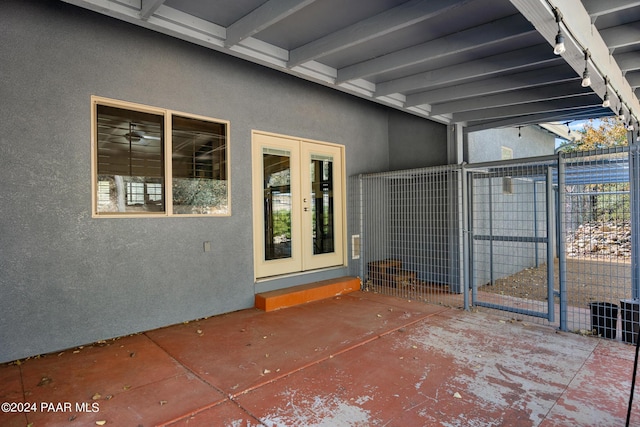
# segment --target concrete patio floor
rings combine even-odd
[[[250,309],[177,325],[0,366],[0,426],[252,426],[621,426],[625,424],[636,347],[618,342],[558,332],[552,328],[516,321],[484,312],[470,312],[369,293],[359,292],[268,313]],[[630,425],[640,426],[640,404],[634,404]]]

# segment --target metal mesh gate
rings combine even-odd
[[[637,330],[640,290],[638,271],[637,235],[640,194],[640,170],[637,147],[461,166],[450,166],[361,175],[351,178],[351,229],[356,231],[352,237],[352,273],[362,277],[364,289],[434,303],[470,308],[474,306],[500,310],[512,318],[554,325],[563,330],[591,333],[595,326],[596,333],[612,338],[616,336],[631,341],[630,329]]]
[[[467,170],[470,203],[469,208],[470,279],[472,288],[472,305],[504,310],[510,312],[554,321],[554,278],[548,274],[546,266],[553,265],[554,256],[553,211],[553,172],[556,162],[536,163],[500,164],[472,167]]]

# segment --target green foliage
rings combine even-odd
[[[273,213],[273,224],[274,236],[283,236],[287,238],[287,239],[291,239],[291,212],[287,210],[278,210]]]
[[[227,203],[227,185],[226,181],[194,178],[195,179],[182,178],[173,180],[173,192],[174,212],[185,214],[202,214],[211,213],[217,210],[226,209]]]
[[[577,131],[581,136],[573,143],[565,144],[561,150],[565,152],[570,152],[585,151],[603,148],[628,145],[628,132],[623,122],[614,117],[606,117],[596,120],[590,120],[584,125],[583,129]]]

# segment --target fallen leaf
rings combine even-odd
[[[92,396],[92,400],[97,400],[101,398],[101,394],[97,393],[96,393]]]
[[[54,381],[50,378],[45,376],[46,377],[43,377],[37,385],[38,386],[44,386],[49,384]]]
[[[162,400],[159,402],[160,406],[162,406],[168,403],[166,400]]]
[[[106,424],[106,420],[98,420],[100,421],[96,421],[95,424],[101,426],[105,425]]]
[[[271,371],[267,369],[264,369],[263,373],[266,374],[272,373],[271,372]]]
[[[457,392],[455,392],[453,396],[455,398],[461,399],[463,397]]]

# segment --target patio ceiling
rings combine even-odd
[[[635,91],[640,87],[640,0],[245,0],[62,0],[88,9],[263,65],[352,94],[446,124],[461,124],[470,131],[551,122],[566,122],[613,115],[622,107],[627,116],[640,117],[640,105]],[[566,51],[559,56],[553,53],[558,26],[554,11],[561,14],[560,28],[565,38]],[[587,49],[591,86],[581,87]],[[606,90],[612,106],[601,106]]]

